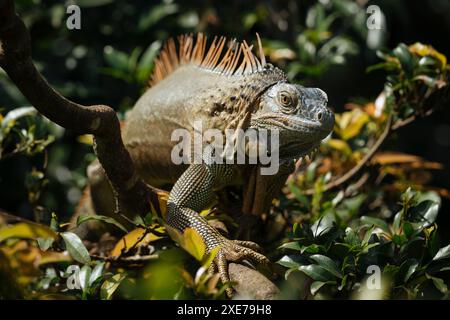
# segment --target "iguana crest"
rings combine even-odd
[[[192,65],[227,76],[241,76],[263,71],[265,66],[267,65],[259,35],[257,34],[259,58],[252,52],[253,46],[249,46],[245,40],[241,43],[234,39],[230,41],[225,37],[215,37],[207,50],[207,37],[200,32],[195,39],[193,35],[182,35],[178,37],[178,49],[174,39],[169,39],[166,43],[158,58],[155,61],[155,68],[149,82],[150,86],[154,85],[165,78],[181,66],[186,65]]]

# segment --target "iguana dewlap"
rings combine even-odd
[[[189,227],[194,228],[203,238],[209,250],[221,245],[212,267],[218,269],[223,282],[229,281],[226,262],[247,259],[266,264],[267,259],[257,251],[259,246],[251,242],[226,239],[197,214],[211,202],[214,190],[230,184],[244,185],[244,213],[258,214],[266,210],[294,168],[294,160],[309,155],[332,130],[335,116],[327,107],[327,95],[321,90],[288,83],[285,73],[266,62],[259,42],[259,58],[254,55],[247,43],[227,42],[225,38],[215,39],[209,47],[204,36],[200,33],[196,38],[189,36],[180,36],[177,47],[174,40],[169,41],[156,61],[150,87],[127,114],[123,135],[125,145],[129,151],[139,173],[146,182],[152,185],[174,184],[168,200],[166,222],[170,226],[182,232]],[[177,141],[170,141],[175,129],[183,128],[193,134],[195,121],[201,121],[203,130],[214,128],[223,132],[227,129],[279,130],[279,154],[281,166],[276,175],[260,175],[260,165],[251,165],[206,163],[182,165],[174,165],[170,155]],[[97,190],[109,188],[98,180],[92,181],[91,190],[94,207],[100,215],[113,208],[113,196],[94,196]]]

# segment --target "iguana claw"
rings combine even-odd
[[[228,263],[247,260],[260,264],[267,265],[271,262],[266,257],[256,251],[261,251],[260,246],[255,243],[250,241],[232,240],[225,239],[209,268],[208,271],[211,275],[218,270],[222,283],[225,284],[230,282],[230,278],[228,270]],[[234,292],[234,288],[228,287],[226,291],[227,296],[231,298]]]

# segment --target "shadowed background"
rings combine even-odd
[[[133,105],[146,86],[146,80],[152,69],[152,61],[163,41],[169,37],[184,33],[203,31],[208,35],[223,35],[254,41],[256,31],[261,35],[270,60],[285,70],[293,81],[321,88],[328,93],[330,105],[336,112],[343,112],[345,103],[372,101],[384,87],[385,75],[382,71],[367,73],[365,68],[379,61],[375,50],[385,48],[393,49],[400,41],[410,45],[417,41],[431,45],[446,56],[450,56],[448,37],[450,33],[450,2],[445,0],[409,1],[228,1],[219,3],[212,1],[119,1],[99,0],[63,2],[59,1],[16,1],[17,8],[31,32],[34,61],[50,82],[67,97],[84,104],[102,103],[111,105],[121,114]],[[66,131],[40,119],[36,125],[36,136],[49,132],[56,138],[48,148],[48,153],[39,153],[32,157],[18,155],[0,161],[0,208],[24,217],[48,220],[50,211],[56,211],[63,219],[70,216],[86,183],[85,168],[94,157],[88,139]],[[444,164],[444,170],[435,171],[429,184],[447,190],[450,186],[450,112],[447,108],[428,118],[418,121],[396,133],[394,139],[395,149]],[[29,104],[0,70],[0,107],[3,113]],[[371,4],[379,5],[385,16],[386,26],[375,39],[369,37],[364,23],[367,15],[364,8]],[[81,30],[68,30],[65,25],[66,7],[70,2],[81,6]],[[443,230],[450,228],[449,200],[445,197],[438,222]],[[322,16],[335,16],[341,19],[330,20],[329,25],[316,23]],[[321,41],[331,37],[336,40],[324,50]],[[448,233],[442,231],[440,236],[449,239]],[[310,41],[319,45],[311,48]],[[309,37],[305,39],[305,30]]]

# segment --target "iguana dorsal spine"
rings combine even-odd
[[[259,58],[252,52],[253,46],[249,46],[245,40],[241,43],[235,40],[228,40],[223,36],[214,38],[207,50],[207,36],[199,32],[195,39],[193,35],[182,35],[178,37],[178,49],[174,39],[169,39],[158,57],[155,61],[155,67],[149,82],[150,86],[154,85],[165,78],[182,65],[194,65],[206,70],[219,73],[226,76],[234,76],[247,75],[256,72],[261,72],[267,64],[264,54],[259,35],[257,35]],[[226,43],[228,47],[223,55]]]

